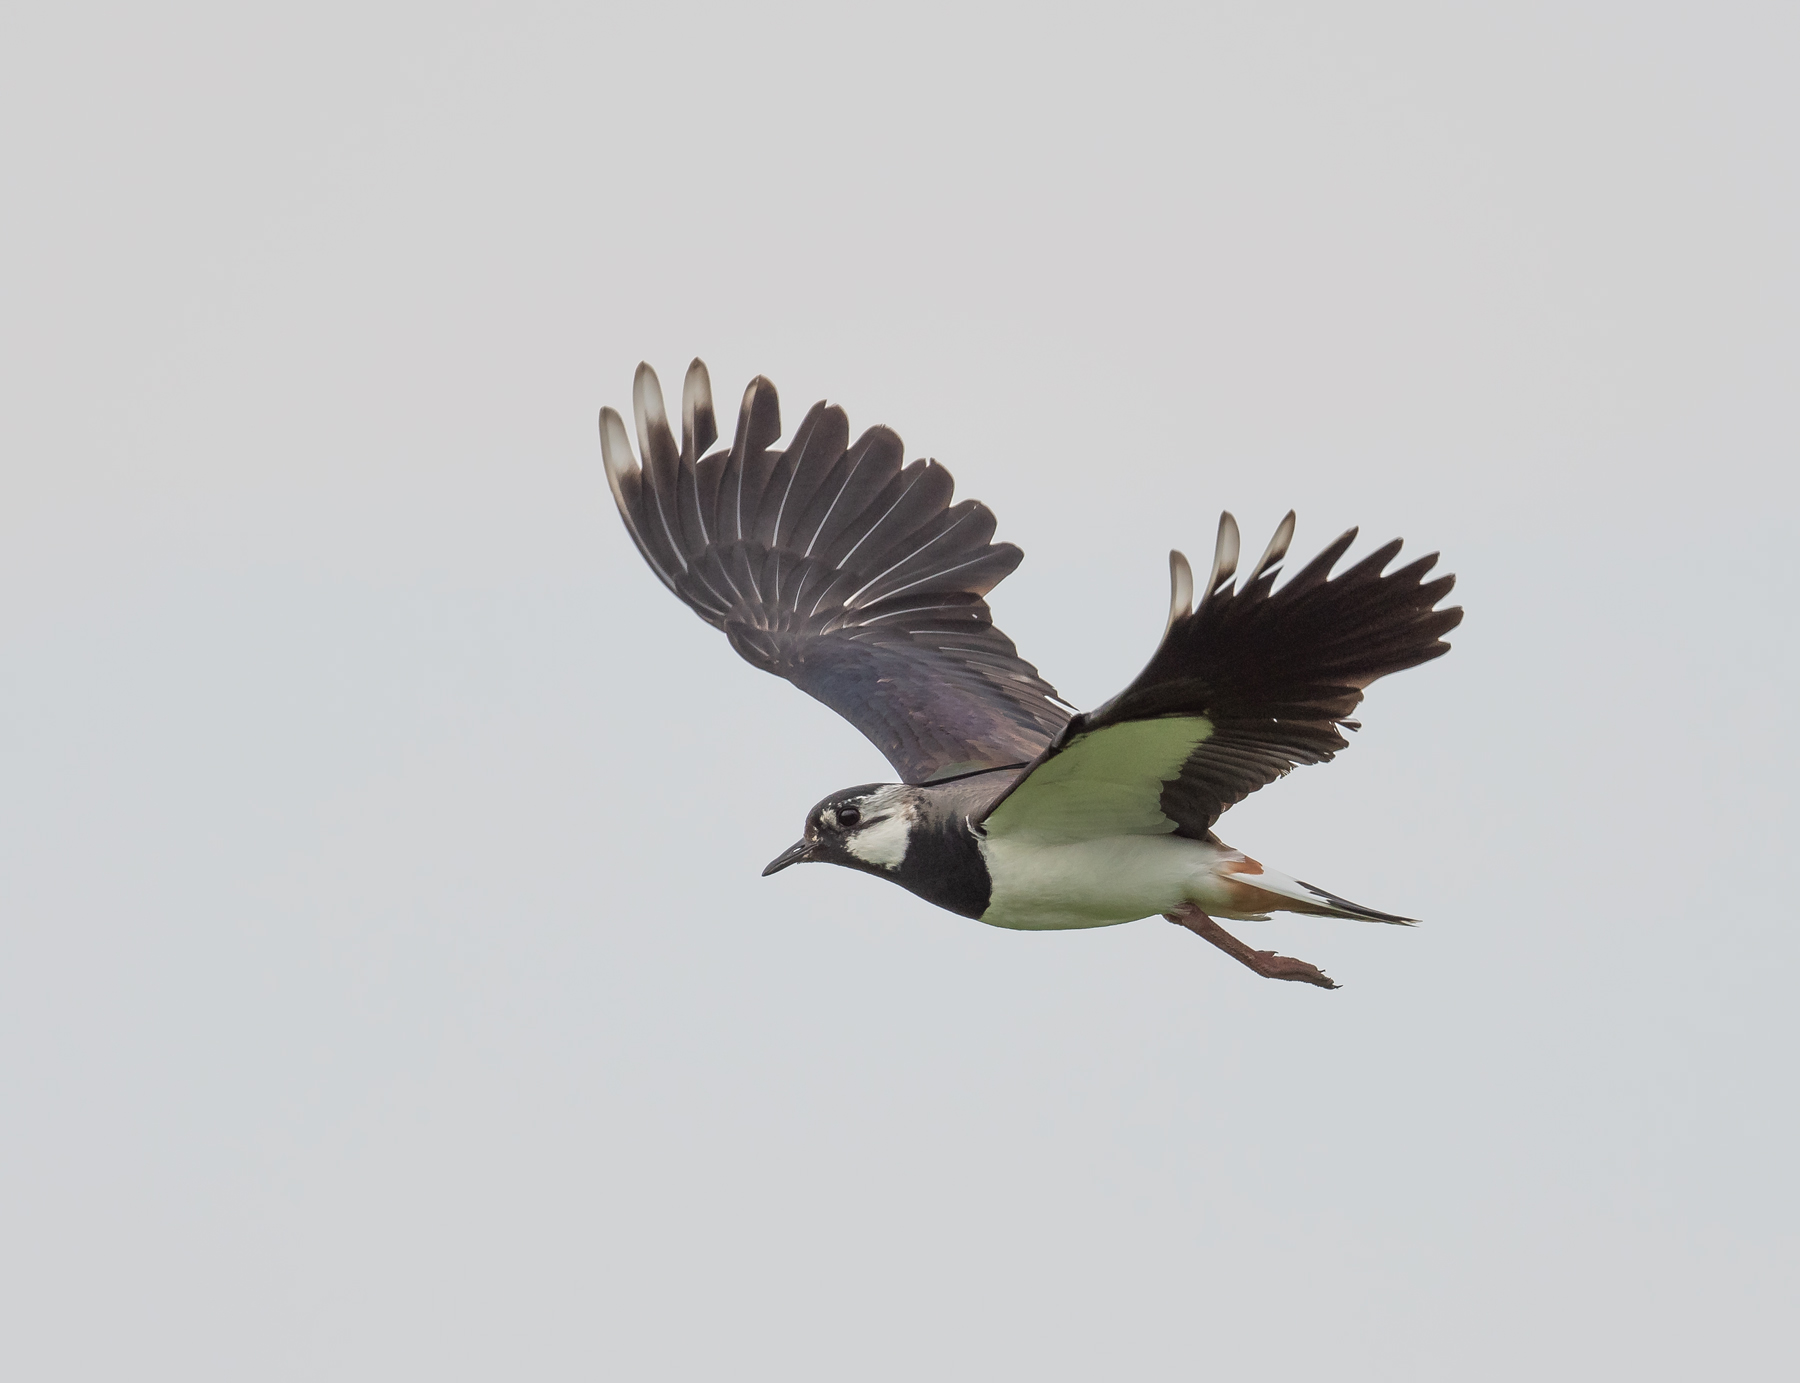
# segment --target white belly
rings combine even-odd
[[[1244,858],[1236,851],[1174,835],[1125,835],[1090,841],[1042,842],[1025,835],[985,839],[980,844],[991,878],[990,904],[980,920],[991,925],[1020,930],[1048,930],[1108,926],[1157,915],[1191,902],[1214,916],[1260,916],[1235,911],[1228,878],[1215,872],[1215,864]]]

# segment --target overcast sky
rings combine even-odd
[[[0,1371],[15,1379],[1774,1379],[1791,1369],[1797,1247],[1794,468],[1800,436],[1800,24],[1791,5],[1528,3],[944,6],[14,4],[0,29],[0,350]],[[648,358],[672,391],[697,353],[728,411],[752,374],[774,379],[790,426],[821,396],[943,462],[1027,558],[992,599],[998,621],[1071,701],[1092,706],[1136,674],[1162,628],[1170,546],[1205,561],[1220,508],[1236,512],[1252,552],[1291,505],[1304,557],[1348,526],[1443,555],[1468,614],[1449,657],[1376,686],[1353,748],[1234,809],[1220,834],[1274,866],[1425,926],[1285,918],[1242,933],[1327,968],[1341,992],[1264,981],[1165,922],[1047,935],[985,929],[848,870],[760,871],[828,790],[890,775],[874,749],[804,695],[751,669],[657,585],[612,512],[593,423]]]

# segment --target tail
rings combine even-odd
[[[1294,880],[1297,885],[1323,904],[1314,910],[1322,915],[1408,926],[1415,925],[1418,920],[1382,912],[1344,899],[1303,881]]]
[[[1234,851],[1239,863],[1226,865],[1221,872],[1229,878],[1231,887],[1241,901],[1245,915],[1281,911],[1410,926],[1419,920],[1387,913],[1352,902],[1308,883],[1266,868]]]

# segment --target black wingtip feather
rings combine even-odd
[[[731,453],[734,462],[741,464],[750,454],[768,449],[778,440],[781,431],[778,395],[774,385],[760,374],[747,385],[743,398]]]
[[[684,463],[691,465],[704,455],[718,437],[709,373],[703,361],[696,357],[690,364],[684,380],[682,402],[683,437],[682,456]]]

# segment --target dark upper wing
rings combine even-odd
[[[656,575],[752,664],[789,680],[842,715],[874,742],[905,781],[915,783],[1032,760],[1069,719],[1052,689],[993,624],[983,596],[1019,564],[1019,548],[990,542],[996,523],[988,508],[971,500],[952,504],[953,480],[934,460],[903,463],[902,439],[885,427],[870,428],[852,445],[843,409],[819,403],[808,412],[785,451],[773,447],[781,432],[776,388],[760,376],[747,387],[731,448],[702,455],[717,437],[707,371],[696,359],[683,386],[683,443],[677,451],[654,372],[640,364],[634,387],[635,421],[644,463],[640,471],[618,413],[603,408],[599,426],[608,479],[626,527]]]
[[[1077,715],[1026,774],[988,812],[990,827],[1079,836],[1100,830],[1204,836],[1225,809],[1298,765],[1326,761],[1347,744],[1339,727],[1357,728],[1348,718],[1373,680],[1448,652],[1441,636],[1461,622],[1461,608],[1434,609],[1455,583],[1451,575],[1425,581],[1436,554],[1383,574],[1402,546],[1396,539],[1334,577],[1329,573],[1357,536],[1353,528],[1278,590],[1273,585],[1294,529],[1291,511],[1241,591],[1233,586],[1239,538],[1233,517],[1223,514],[1213,569],[1197,610],[1189,611],[1194,581],[1184,557],[1171,553],[1173,597],[1164,639],[1142,674],[1123,692],[1093,712]]]

